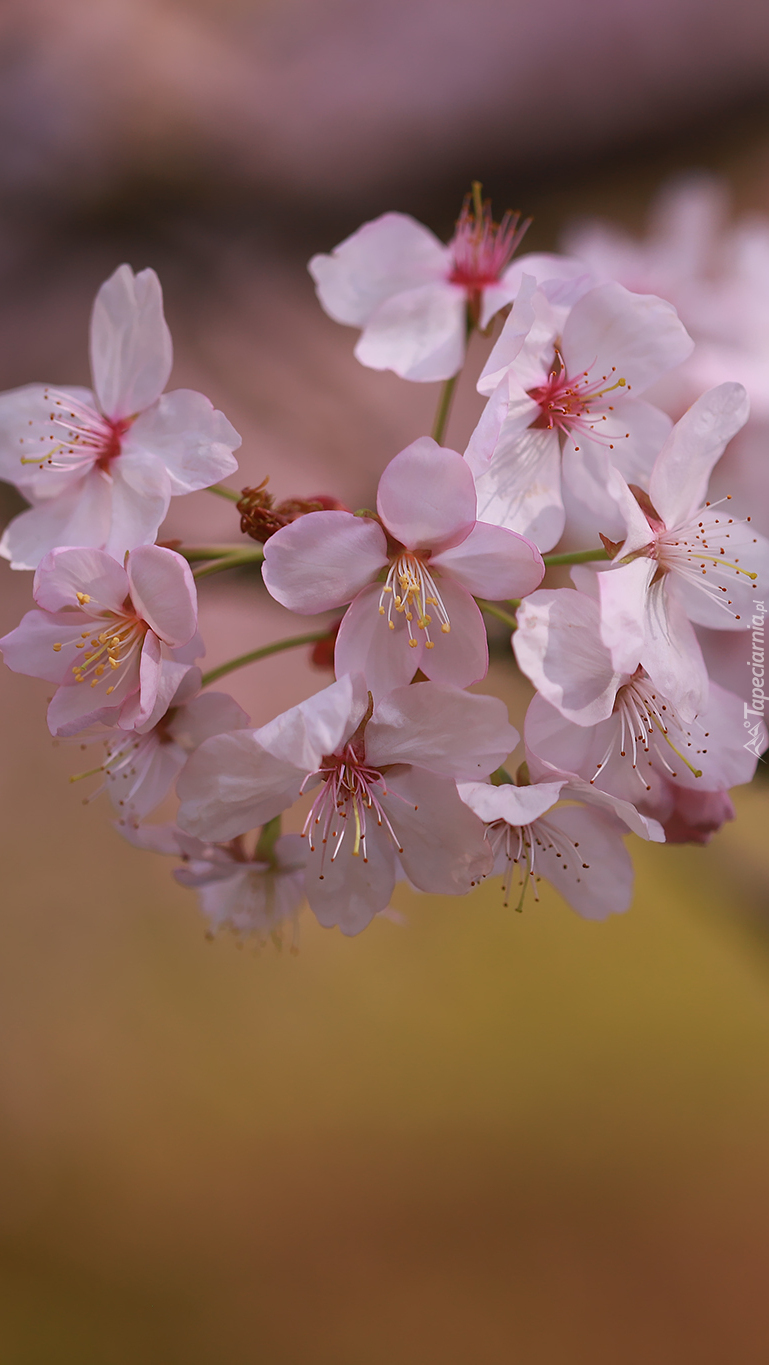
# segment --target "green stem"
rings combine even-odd
[[[206,686],[241,667],[286,650],[318,642],[328,636],[329,631],[327,626],[325,629],[277,641],[230,660],[210,670],[203,675],[201,686]]]
[[[236,502],[240,501],[242,494],[240,491],[232,489],[222,485],[212,485],[206,490],[229,501]]]
[[[274,846],[281,834],[282,816],[278,815],[263,826],[255,850],[255,860],[265,862],[274,867],[275,862]]]
[[[255,554],[250,551],[240,551],[199,566],[192,572],[196,580],[228,569],[241,567],[249,564],[262,563],[263,555]]]
[[[432,431],[432,438],[440,445],[442,444],[449,416],[458,378],[458,373],[445,381],[442,387]]]
[[[240,555],[247,555],[255,561],[261,561],[264,557],[263,547],[256,544],[250,546],[236,543],[228,543],[230,544],[194,546],[190,547],[182,546],[177,550],[179,554],[192,563],[203,561],[220,560],[236,553]]]
[[[607,561],[610,557],[605,548],[601,547],[596,549],[543,555],[543,561],[546,567],[578,564],[593,561]]]
[[[490,603],[482,599],[476,598],[476,603],[482,612],[499,620],[508,626],[513,630],[517,630],[517,622],[516,618],[495,604]]]

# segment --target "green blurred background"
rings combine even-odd
[[[0,1365],[731,1365],[769,1360],[769,867],[767,782],[736,793],[739,817],[705,849],[632,844],[638,879],[633,911],[602,926],[582,922],[548,889],[519,916],[503,908],[497,884],[457,902],[397,891],[404,924],[381,920],[352,942],[302,919],[298,955],[207,941],[194,894],[172,883],[168,864],[124,845],[103,799],[87,806],[68,775],[91,764],[75,745],[53,745],[43,721],[47,685],[2,673],[2,951],[0,978]],[[278,495],[331,491],[354,505],[369,504],[383,463],[430,424],[437,392],[356,366],[351,333],[319,311],[303,264],[372,214],[397,206],[447,234],[470,175],[483,175],[500,211],[510,203],[536,215],[530,246],[552,248],[574,213],[606,213],[637,229],[660,181],[692,165],[726,174],[739,210],[769,211],[769,133],[760,8],[708,2],[698,29],[684,0],[664,10],[603,7],[556,4],[545,19],[530,5],[304,3],[70,3],[57,8],[36,0],[0,14],[4,91],[0,104],[1,384],[87,382],[86,324],[94,288],[122,260],[159,269],[177,353],[172,385],[202,388],[243,433],[242,484],[269,476]],[[299,628],[247,578],[200,585],[210,664]],[[232,691],[259,724],[329,680],[294,655],[232,677]],[[203,493],[175,502],[165,535],[216,541],[236,534],[230,507]],[[551,39],[547,123],[530,82],[521,96],[500,75],[542,61],[538,22]],[[0,627],[8,631],[30,604],[31,577],[1,568]],[[500,653],[488,682],[520,725],[526,694]],[[460,449],[480,409],[466,376],[449,433]],[[463,83],[464,40],[486,27],[487,80],[478,61]],[[648,40],[640,58],[632,40],[636,21]]]

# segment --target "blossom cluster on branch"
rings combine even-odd
[[[642,292],[613,240],[585,230],[582,255],[515,254],[527,225],[509,213],[497,224],[475,185],[447,246],[407,215],[388,212],[309,264],[321,304],[331,317],[360,331],[355,353],[362,364],[442,387],[433,435],[420,434],[382,470],[374,510],[351,511],[329,493],[274,502],[264,484],[237,492],[218,483],[236,471],[237,432],[203,395],[184,390],[165,393],[173,356],[157,275],[122,265],[97,293],[89,333],[93,390],[32,385],[0,395],[0,475],[21,491],[30,506],[9,523],[0,546],[13,569],[34,571],[34,607],[0,643],[8,667],[55,684],[47,718],[52,735],[103,742],[102,780],[122,834],[136,847],[177,857],[177,880],[196,889],[211,927],[278,940],[306,900],[320,923],[354,935],[387,910],[398,879],[431,894],[469,894],[485,877],[501,876],[505,902],[519,909],[543,877],[585,918],[599,919],[630,906],[633,877],[624,837],[704,843],[733,813],[729,790],[750,780],[768,739],[764,725],[763,620],[769,554],[744,477],[727,495],[709,495],[724,452],[749,422],[748,393],[727,369],[736,342],[708,343],[700,363],[696,269],[657,271],[666,288]],[[319,630],[277,641],[202,674],[196,579],[247,563],[259,564],[266,589],[287,611],[323,617]],[[334,670],[335,681],[257,730],[232,698],[210,685],[234,669],[285,649],[310,644]],[[233,541],[217,547],[156,544],[171,498],[207,488],[233,500]],[[487,620],[506,623],[513,645],[508,657],[534,687],[521,741],[500,699],[466,690],[488,673]],[[476,386],[487,403],[464,453],[444,446],[454,387],[476,329],[496,337]],[[175,825],[147,822],[175,785],[180,803]],[[548,566],[572,565],[572,587],[542,585]],[[303,834],[282,833],[282,814],[300,802]]]

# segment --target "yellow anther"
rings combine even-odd
[[[394,630],[395,626],[394,622],[390,621],[389,620],[388,625],[390,630]]]
[[[59,652],[62,648],[62,644],[60,643],[54,643],[52,647],[55,652]]]
[[[76,595],[78,602],[82,605],[88,604],[91,600],[89,595],[78,591]]]
[[[85,646],[85,641],[79,641],[78,643],[77,641],[75,647],[79,649],[83,649]]]
[[[107,695],[111,694],[114,690],[114,685],[110,685],[106,690],[106,695]]]
[[[441,625],[441,629],[442,633],[446,634],[450,633],[451,627],[449,623],[445,623]]]
[[[110,658],[109,661],[110,665],[113,670],[120,668],[120,661],[112,658]]]
[[[434,648],[434,642],[432,641],[426,641],[424,646],[428,649],[430,649]]]
[[[417,647],[418,643],[416,639],[410,637],[409,642],[409,646],[415,648]]]
[[[386,615],[384,606],[380,605],[379,608],[379,614],[383,615],[384,617],[385,613]]]

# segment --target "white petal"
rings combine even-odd
[[[558,433],[554,430],[529,429],[508,439],[503,432],[488,468],[475,478],[479,520],[506,527],[531,540],[542,553],[550,550],[562,536],[564,523],[564,513],[561,492],[561,457]]]
[[[166,469],[170,483],[171,495],[183,494],[207,487],[237,470],[238,464],[232,452],[241,445],[241,438],[223,414],[214,407],[205,396],[192,390],[180,389],[163,395],[131,425],[123,441],[123,460],[128,453],[139,451],[155,457]]]
[[[703,394],[689,409],[674,427],[653,468],[649,488],[651,500],[668,528],[672,528],[684,522],[703,505],[711,472],[729,440],[743,427],[749,415],[748,397],[742,386],[734,383],[725,383]]]
[[[616,282],[608,282],[590,290],[572,307],[563,329],[563,355],[568,373],[572,378],[587,370],[590,384],[605,378],[607,385],[624,378],[627,393],[638,396],[664,374],[687,358],[695,346],[671,304],[652,295],[633,294]]]
[[[320,254],[313,257],[308,268],[316,284],[319,299],[325,311],[339,323],[362,327],[380,304],[393,295],[447,276],[450,270],[450,252],[429,230],[408,215],[388,213],[364,225],[327,255]]]
[[[95,299],[91,320],[90,339],[91,366],[95,389],[102,412],[111,419],[127,418],[144,410],[158,398],[167,383],[172,368],[172,345],[170,333],[164,318],[161,286],[154,270],[146,269],[135,275],[129,266],[124,264],[102,285]]]
[[[613,668],[610,652],[601,639],[599,606],[593,599],[570,589],[536,591],[523,602],[517,613],[518,628],[513,637],[513,648],[519,666],[541,695],[565,716],[579,725],[592,725],[610,715],[622,675]]]
[[[366,730],[366,759],[376,767],[397,763],[414,763],[440,774],[467,781],[486,776],[500,765],[518,744],[518,732],[508,723],[506,707],[495,698],[470,694],[450,686],[429,682],[396,689],[377,706]]]
[[[462,288],[441,281],[424,285],[397,294],[380,304],[370,317],[355,348],[355,356],[364,365],[379,370],[390,369],[403,378],[421,382],[445,381],[459,372],[465,355],[466,297]]]

